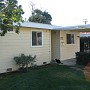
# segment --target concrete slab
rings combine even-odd
[[[69,59],[61,61],[63,64],[64,65],[71,66],[75,66],[76,64],[76,59],[75,58],[73,59]]]

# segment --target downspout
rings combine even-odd
[[[60,50],[59,54],[60,60],[61,62],[61,52],[60,48],[61,50],[61,46],[60,42],[59,42],[59,46],[60,46],[59,50]],[[59,33],[60,37],[59,35],[60,40],[59,41],[61,41],[60,35],[61,37],[61,30]]]
[[[49,58],[51,61],[51,56],[52,58],[51,53],[51,30],[49,28],[49,56],[50,54]]]

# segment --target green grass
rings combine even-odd
[[[66,66],[54,65],[45,65],[47,66],[42,66],[35,68],[31,68],[29,72],[27,73],[14,73],[3,75],[0,76],[1,77],[0,80],[0,90],[90,90],[90,83],[86,81],[85,82],[85,77],[83,73],[83,72],[72,69]]]

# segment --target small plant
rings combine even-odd
[[[15,64],[19,66],[19,70],[23,70],[24,71],[26,67],[26,69],[27,73],[28,71],[29,64],[32,66],[35,61],[36,57],[36,54],[33,58],[31,55],[26,56],[23,54],[22,54],[19,56],[14,57],[15,62],[17,63]]]

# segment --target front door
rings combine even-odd
[[[54,30],[55,31],[51,31],[51,52],[52,60],[59,59],[60,59],[60,31]]]

